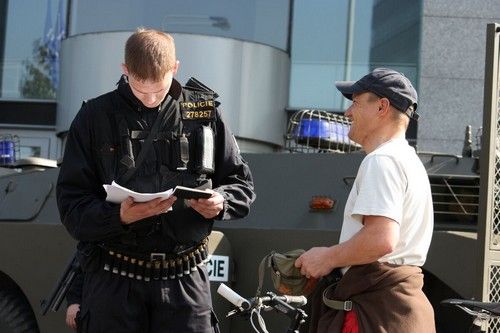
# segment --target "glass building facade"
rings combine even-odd
[[[0,99],[54,99],[57,80],[50,76],[58,73],[49,73],[53,65],[48,49],[52,38],[95,32],[132,30],[139,26],[146,26],[168,31],[228,37],[261,43],[289,51],[292,62],[290,89],[290,108],[316,108],[338,110],[342,108],[342,100],[332,92],[333,82],[337,80],[356,79],[375,67],[386,66],[401,70],[413,81],[417,80],[418,64],[418,43],[420,35],[421,1],[407,0],[340,0],[336,1],[320,0],[271,0],[221,0],[206,2],[194,0],[150,0],[138,2],[133,0],[115,1],[83,0],[32,0],[12,1],[3,0],[0,9],[3,25],[0,29],[0,58],[1,79]],[[413,41],[409,49],[408,39]],[[66,16],[70,20],[66,26]],[[374,17],[385,18],[378,21]]]
[[[417,81],[422,1],[404,0],[362,0],[316,1],[296,0],[294,4],[292,23],[290,102],[290,108],[317,108],[337,111],[345,109],[345,99],[335,91],[334,82],[342,80],[356,80],[376,67],[388,67],[401,71],[413,81]]]
[[[30,112],[42,114],[42,119],[56,119],[41,101],[55,102],[58,82],[58,53],[61,39],[70,36],[107,31],[130,31],[140,26],[150,27],[166,31],[215,36],[259,43],[273,47],[288,53],[291,61],[288,110],[306,108],[343,112],[349,103],[335,91],[334,82],[338,80],[356,80],[375,67],[389,67],[402,71],[418,86],[419,47],[421,30],[422,6],[421,0],[227,0],[200,1],[196,0],[119,0],[0,0],[0,124],[20,124],[18,112],[11,111],[14,100],[16,110],[23,110],[18,104],[30,105]]]

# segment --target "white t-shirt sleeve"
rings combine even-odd
[[[357,189],[358,193],[352,212],[353,217],[356,215],[370,216],[371,215],[387,217],[401,224],[403,213],[404,194],[407,186],[407,179],[400,165],[398,165],[394,159],[389,156],[379,155],[373,155],[365,159],[358,176],[362,176],[359,180]]]

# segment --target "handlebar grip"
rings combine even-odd
[[[218,293],[234,305],[244,310],[248,310],[249,309],[251,305],[249,301],[244,298],[223,283],[221,283],[217,290]]]
[[[284,295],[280,297],[282,297],[284,302],[289,303],[287,304],[292,304],[296,306],[303,306],[307,304],[307,298],[304,296],[296,296]]]

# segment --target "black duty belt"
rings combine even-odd
[[[108,249],[103,250],[104,264],[103,269],[122,276],[147,282],[154,280],[164,280],[180,278],[185,275],[189,275],[192,271],[196,271],[198,266],[205,264],[208,260],[208,239],[205,239],[202,243],[177,254],[161,253],[151,253],[147,255],[142,254],[120,253],[116,251]]]

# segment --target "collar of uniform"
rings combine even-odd
[[[140,101],[136,98],[131,89],[128,83],[128,81],[127,76],[123,74],[117,83],[117,89],[119,94],[132,106],[134,106],[134,109],[139,109],[144,108],[144,107]]]
[[[132,104],[136,106],[136,109],[149,109],[144,106],[135,96],[132,91],[128,82],[128,79],[126,75],[122,74],[122,75],[117,83],[118,87],[118,91],[125,99],[129,100]],[[173,99],[178,100],[180,96],[182,91],[182,87],[180,83],[174,78],[173,78],[171,86],[167,95],[160,105],[162,108],[169,98],[166,97],[171,96]],[[153,108],[154,110],[158,110],[158,108]]]
[[[173,99],[178,100],[180,96],[182,91],[182,87],[180,83],[174,78],[173,78],[171,86],[168,93]]]

